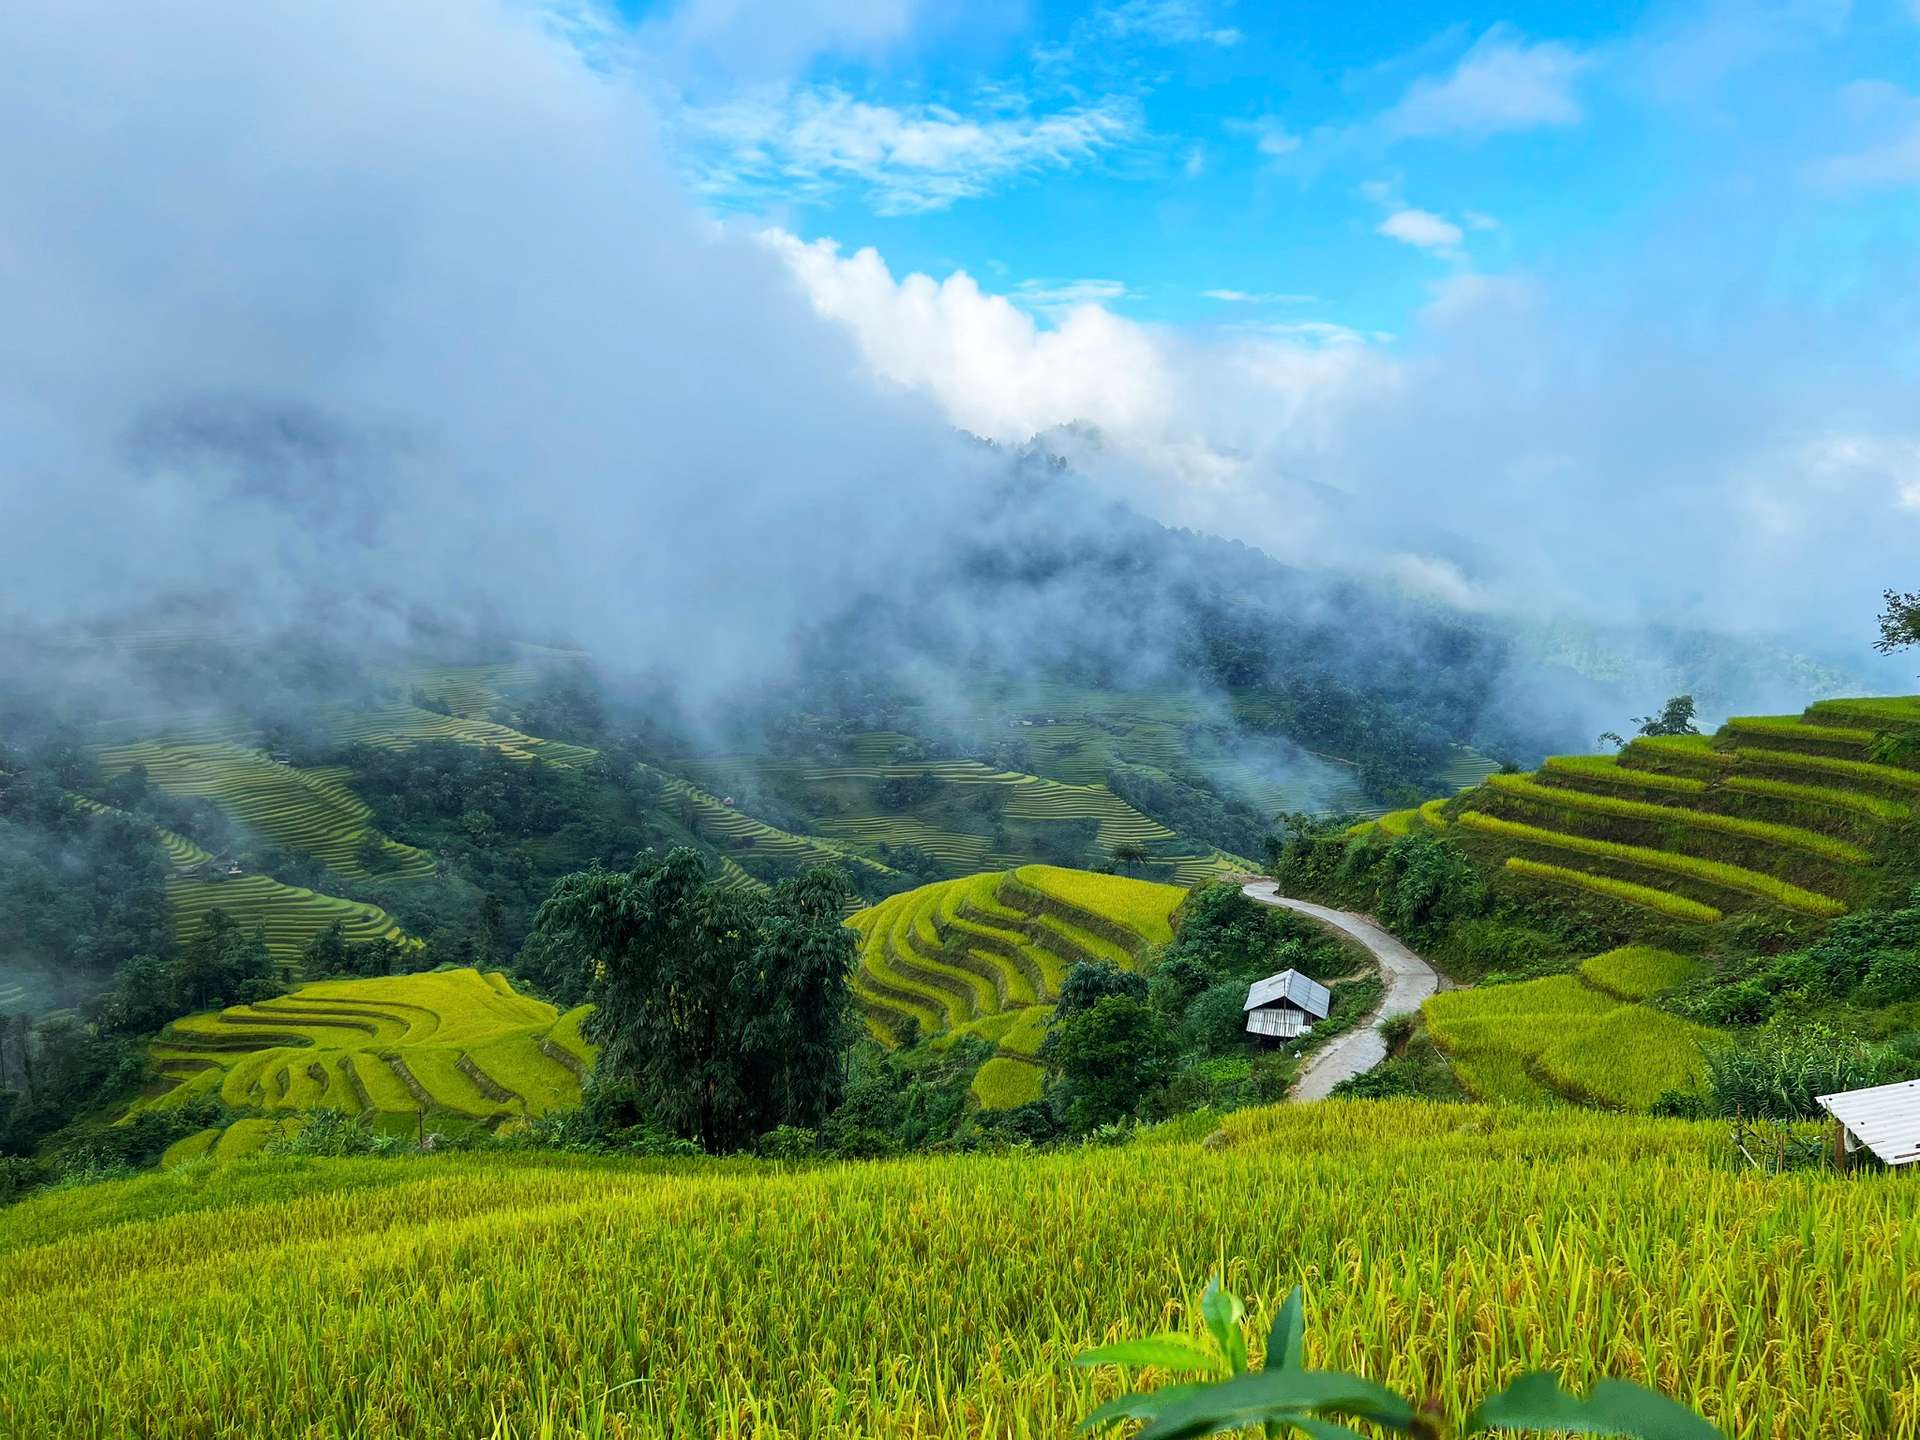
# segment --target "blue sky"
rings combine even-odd
[[[768,220],[801,237],[876,248],[895,273],[963,271],[1040,311],[1082,294],[1138,320],[1326,325],[1398,338],[1442,282],[1460,274],[1603,275],[1657,255],[1706,279],[1730,262],[1802,298],[1844,304],[1881,247],[1919,242],[1915,186],[1920,164],[1920,17],[1906,0],[1764,4],[1264,5],[1226,0],[1145,0],[923,7],[897,0],[854,0],[789,43],[737,3],[633,7],[672,96],[664,106],[676,158],[710,210]]]

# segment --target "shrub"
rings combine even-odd
[[[1200,994],[1188,1007],[1181,1029],[1181,1038],[1184,1045],[1206,1055],[1222,1055],[1245,1049],[1247,1044],[1245,1006],[1249,986],[1237,980],[1225,980],[1215,984]]]
[[[1860,1004],[1883,1005],[1920,998],[1920,950],[1896,951],[1889,950],[1878,953],[1870,963],[1866,977],[1855,991],[1854,997]]]
[[[263,1147],[268,1154],[340,1157],[385,1154],[397,1152],[404,1143],[395,1137],[376,1131],[364,1118],[329,1107],[310,1111],[302,1124],[290,1134],[277,1135]]]
[[[1754,1119],[1806,1119],[1821,1116],[1816,1096],[1887,1083],[1903,1078],[1911,1067],[1893,1050],[1873,1046],[1818,1024],[1797,1032],[1766,1033],[1743,1045],[1731,1045],[1707,1053],[1706,1074],[1713,1112],[1722,1116],[1742,1115]]]
[[[1410,834],[1386,847],[1379,884],[1379,912],[1383,921],[1397,933],[1417,938],[1445,928],[1448,924],[1474,916],[1484,907],[1486,891],[1480,873],[1456,846],[1429,834]]]

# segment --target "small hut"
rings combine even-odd
[[[1843,1169],[1851,1152],[1865,1147],[1891,1168],[1920,1162],[1920,1080],[1911,1080],[1817,1097],[1817,1102],[1835,1121],[1835,1161]]]
[[[1289,969],[1256,982],[1250,986],[1245,1006],[1247,1032],[1252,1035],[1281,1040],[1293,1039],[1307,1033],[1315,1022],[1326,1018],[1330,1008],[1330,993],[1326,987],[1295,970]]]

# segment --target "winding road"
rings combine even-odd
[[[1256,902],[1299,913],[1346,934],[1366,948],[1377,960],[1387,987],[1380,1006],[1369,1019],[1373,1022],[1343,1034],[1308,1059],[1290,1096],[1295,1101],[1324,1099],[1338,1082],[1371,1069],[1386,1058],[1386,1043],[1378,1028],[1379,1020],[1394,1014],[1415,1012],[1438,989],[1438,977],[1432,966],[1367,917],[1280,895],[1274,881],[1245,883],[1242,893]]]

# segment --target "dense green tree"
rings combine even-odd
[[[1905,592],[1889,589],[1884,592],[1884,609],[1879,618],[1880,638],[1874,647],[1881,652],[1891,654],[1920,644],[1920,592]]]
[[[1683,694],[1669,699],[1657,715],[1634,717],[1641,736],[1655,737],[1695,735],[1700,733],[1695,722],[1696,705],[1693,695]]]
[[[1055,1101],[1067,1128],[1080,1132],[1136,1114],[1145,1099],[1172,1076],[1178,1048],[1160,1016],[1142,999],[1130,994],[1108,994],[1088,1008],[1061,1019],[1057,1013],[1042,1051],[1049,1068],[1060,1078]]]
[[[840,923],[841,883],[828,872],[804,874],[763,895],[713,884],[697,852],[682,846],[663,855],[647,850],[624,875],[595,868],[563,878],[539,913],[534,935],[550,958],[571,955],[589,970],[588,997],[595,1006],[586,1032],[600,1049],[598,1069],[604,1080],[628,1087],[648,1118],[714,1152],[739,1149],[780,1124],[817,1125],[838,1100],[844,1055],[853,1035],[852,1001],[846,982],[854,957],[854,935]]]

